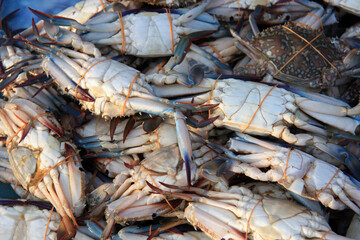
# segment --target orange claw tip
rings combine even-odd
[[[192,201],[193,199],[193,197],[187,194],[171,192],[162,190],[159,188],[153,185],[147,181],[146,180],[147,185],[154,191],[159,194],[168,195],[173,197],[177,197],[188,201]],[[183,190],[183,187],[179,187],[172,185],[166,184],[162,182],[159,182],[163,185],[168,188],[176,189],[180,189]],[[189,187],[184,187],[187,188]]]
[[[125,141],[129,133],[130,133],[134,126],[136,121],[134,117],[135,116],[131,116],[125,126],[123,136],[123,143],[125,143]]]
[[[19,141],[20,144],[22,141],[27,135],[31,128],[31,124],[27,123],[24,129],[21,137]]]
[[[216,107],[220,104],[208,104],[200,105],[200,106],[196,104],[188,102],[175,101],[173,104],[174,104],[174,106],[186,108],[186,109],[196,111],[205,111]]]
[[[247,237],[241,232],[237,229],[231,226],[229,226],[233,231],[234,233],[240,237],[245,240],[247,240]]]
[[[67,217],[63,217],[61,220],[60,224],[57,231],[57,240],[69,240],[74,238],[76,234],[76,230],[72,222]]]
[[[112,233],[115,223],[115,219],[113,214],[111,214],[111,215],[107,221],[107,224],[103,231],[101,235],[101,238],[99,239],[104,240],[109,239]]]
[[[77,99],[89,102],[93,102],[96,100],[91,96],[86,92],[86,91],[79,87],[78,86],[76,93],[76,95],[75,93]]]
[[[76,156],[77,156],[77,154],[75,150],[70,144],[66,143],[65,144],[65,148],[66,156],[71,158],[70,159],[70,160]]]
[[[175,185],[167,184],[163,182],[159,182],[160,184],[168,188],[173,189],[181,189],[183,188]]]
[[[220,104],[218,103],[216,104],[205,104],[198,107],[202,110],[209,110],[215,108]]]
[[[113,137],[116,130],[116,128],[119,122],[120,118],[118,117],[116,118],[112,118],[110,122],[110,137],[111,141],[113,141]],[[125,142],[125,134],[124,132],[124,137],[123,142]]]
[[[63,137],[64,133],[64,131],[60,124],[56,124],[59,126],[57,126],[53,123],[50,121],[43,118],[39,118],[38,121],[45,126],[51,130],[57,135],[60,137]]]
[[[157,187],[156,187],[150,183],[146,180],[146,184],[153,190],[158,193],[163,193],[164,191]]]

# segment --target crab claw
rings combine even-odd
[[[206,111],[214,108],[218,106],[220,104],[209,104],[199,105],[187,102],[175,101],[174,100],[171,104],[177,107],[183,108],[188,110],[197,111]]]
[[[76,233],[76,230],[70,225],[69,224],[70,221],[71,220],[62,218],[59,226],[57,232],[57,239],[66,240],[74,239],[72,238],[75,237]]]
[[[183,37],[179,42],[176,48],[175,47],[174,55],[169,61],[164,68],[168,71],[172,70],[174,67],[182,62],[191,44],[191,42],[189,38],[187,37]]]
[[[46,113],[46,110],[35,103],[31,101],[24,99],[17,98],[12,101],[12,102],[18,106],[21,110],[25,112],[32,117],[33,120],[37,120],[38,121],[43,125],[50,129],[54,132],[60,137],[64,136],[64,132],[61,126],[53,116]],[[30,125],[32,124],[28,124],[29,127],[26,127],[28,132]],[[24,133],[26,132],[25,130]],[[24,137],[27,135],[23,136]]]
[[[186,55],[189,50],[190,49],[205,58],[212,62],[220,69],[227,70],[231,70],[230,67],[223,63],[217,58],[202,49],[194,44],[191,43],[192,40],[200,38],[210,34],[211,33],[213,33],[213,31],[209,32],[210,31],[202,31],[204,32],[193,33],[189,36],[182,39],[181,39],[176,48],[174,54],[168,61],[165,65],[164,68],[165,72],[169,72],[173,69],[183,61]],[[192,79],[188,79],[189,83],[184,81],[184,85],[188,87],[193,87],[190,85]],[[191,76],[191,71],[190,74]]]
[[[11,84],[14,80],[15,81],[20,73],[18,72],[13,74],[9,77],[7,77],[3,78],[3,79],[0,84],[0,91],[1,91]]]
[[[359,159],[354,155],[343,147],[336,144],[331,143],[327,143],[320,141],[316,141],[318,142],[314,142],[314,146],[318,149],[345,164],[349,169],[354,176],[358,179],[360,179],[360,166]]]
[[[190,86],[191,87],[197,86],[203,79],[205,74],[203,67],[200,67],[202,66],[198,64],[194,66],[191,69],[187,79],[187,83],[186,86]]]
[[[207,126],[215,121],[219,116],[214,117],[207,119],[199,121],[193,117],[186,115],[187,119],[186,120],[189,125],[194,128],[202,128],[206,126]]]
[[[29,131],[33,125],[34,121],[38,121],[43,125],[55,132],[59,136],[63,136],[63,130],[61,126],[53,116],[47,113],[46,109],[43,108],[39,105],[29,100],[20,98],[16,98],[11,100],[11,102],[2,102],[3,106],[1,113],[1,121],[5,126],[6,130],[6,134],[11,138],[16,135],[18,131],[23,130],[22,136],[20,138],[20,142],[24,139]]]
[[[350,169],[351,173],[355,176],[357,180],[360,180],[360,164],[359,160],[356,156],[349,152],[346,152],[346,154],[348,154],[345,160],[346,166]]]
[[[164,119],[159,116],[155,116],[151,118],[145,120],[143,126],[143,130],[148,133],[155,131],[160,125],[163,121],[163,120]]]
[[[71,70],[71,66],[70,66],[65,62],[55,55],[52,54],[47,56],[44,60],[42,65],[53,78],[61,88],[66,89],[68,89],[68,91],[72,91],[72,94],[76,97],[81,100],[92,102],[95,101],[93,97],[89,95],[86,91],[79,86],[71,79],[67,76],[67,74],[60,68],[69,68],[69,70]]]
[[[62,226],[58,232],[63,239],[70,239],[75,235],[77,226],[75,219],[68,205],[68,200],[64,196],[67,192],[62,187],[59,178],[59,172],[53,169],[49,171],[42,169],[37,169],[39,168],[38,159],[36,159],[36,153],[28,148],[11,145],[9,152],[9,159],[16,177],[23,186],[37,196],[47,200],[51,202],[61,216]],[[44,176],[40,173],[41,170],[46,173],[51,172]],[[34,135],[29,137],[33,139]]]
[[[187,127],[186,124],[185,116],[177,109],[176,108],[175,117],[175,121],[177,136],[178,143],[180,151],[181,156],[185,163],[187,179],[188,186],[192,185],[191,184],[191,173],[190,162],[192,158],[192,150],[191,146],[190,135]]]
[[[125,155],[121,152],[115,152],[108,151],[104,152],[99,152],[92,154],[88,154],[82,157],[85,159],[102,158],[111,158],[119,157],[123,155]]]
[[[30,130],[31,128],[31,124],[28,123],[23,131],[22,135],[19,140],[19,143],[21,143],[26,136]]]
[[[44,74],[38,74],[38,75],[31,77],[30,77],[25,81],[20,84],[16,84],[16,88],[24,87],[32,85],[39,83],[43,85],[46,85],[52,81],[52,79],[48,77]]]
[[[86,220],[84,221],[88,230],[90,230],[90,232],[94,234],[99,240],[103,231],[103,227],[99,222],[92,220]]]
[[[24,59],[16,63],[16,65],[15,65],[10,68],[6,69],[6,71],[1,74],[0,79],[2,80],[0,84],[0,90],[2,90],[8,86],[11,83],[16,80],[20,73],[40,68],[39,60],[35,59],[36,60],[33,60],[34,56],[30,56],[30,57]]]
[[[154,192],[167,196],[179,198],[188,201],[192,201],[195,199],[190,195],[192,194],[187,194],[172,192],[163,190],[153,185],[147,181],[146,182],[147,184]],[[173,189],[179,189],[185,191],[192,188],[193,187],[186,187],[188,188],[183,187],[179,187],[174,185],[166,184],[162,182],[159,183],[161,184],[168,188]]]
[[[68,26],[76,28],[81,28],[85,27],[85,26],[72,19],[58,16],[53,16],[49,14],[47,14],[31,8],[29,6],[29,10],[35,15],[46,22],[47,22],[60,26]]]

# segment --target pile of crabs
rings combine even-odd
[[[2,146],[0,153],[0,179],[11,184],[18,196],[18,200],[0,199],[0,239],[296,239],[347,239],[360,237],[360,164],[359,160],[360,110],[359,100],[360,46],[359,4],[357,0],[314,2],[306,0],[270,1],[221,0],[187,1],[164,0],[132,1],[84,0],[56,15],[52,15],[33,9],[28,9],[42,20],[26,30],[10,29],[7,23],[16,13],[2,16],[0,47],[1,70],[0,129]],[[343,18],[351,19],[351,24],[343,24]]]

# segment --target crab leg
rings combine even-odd
[[[195,219],[190,221],[191,224],[198,227],[209,234],[212,238],[217,239],[221,239],[225,238],[237,240],[244,240],[245,236],[235,228],[229,225],[228,223],[233,223],[237,221],[236,217],[227,213],[227,222],[221,220],[208,213],[210,211],[224,216],[228,211],[222,211],[216,207],[206,208],[206,205],[202,205],[199,203],[190,203],[186,209],[184,215],[189,219]]]
[[[64,224],[68,235],[72,236],[75,235],[75,230],[73,224],[66,213],[62,207],[61,203],[60,203],[55,199],[54,199],[48,191],[47,188],[43,182],[40,182],[38,186],[39,189],[42,193],[52,204],[57,210],[62,218],[62,220]]]
[[[276,181],[288,189],[304,197],[320,201],[324,205],[336,209],[343,209],[346,205],[357,213],[360,213],[360,191],[349,178],[341,170],[330,164],[298,150],[285,148],[279,146],[273,145],[270,152],[266,147],[269,143],[258,140],[250,136],[243,134],[238,134],[250,143],[248,143],[234,139],[228,142],[231,150],[241,152],[241,149],[248,149],[244,151],[249,151],[248,145],[256,143],[265,148],[264,152],[259,152],[262,148],[258,148],[258,153],[250,153],[250,154],[234,156],[226,162],[227,166],[222,169],[245,174],[255,179],[263,181]],[[267,168],[270,167],[270,170],[263,172],[260,168]],[[238,164],[235,159],[240,160]]]
[[[163,191],[155,187],[148,183],[148,184],[154,191],[174,197],[186,200],[191,202],[185,210],[185,215],[189,222],[201,229],[213,238],[225,238],[246,239],[249,234],[253,238],[257,235],[263,239],[289,239],[294,237],[305,238],[312,238],[335,239],[336,234],[332,232],[325,219],[315,212],[310,211],[295,203],[284,199],[270,198],[252,193],[248,188],[234,186],[224,192],[207,191],[203,189],[191,187],[188,189],[185,187],[178,187],[166,185],[168,187],[178,189],[194,193],[179,193]],[[339,239],[348,239],[343,237],[339,236]],[[294,231],[294,225],[298,230]]]

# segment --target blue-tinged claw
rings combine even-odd
[[[349,178],[356,186],[359,190],[360,188],[360,182],[350,175],[348,174],[346,174]]]
[[[92,221],[86,220],[84,221],[88,230],[98,239],[100,239],[101,235],[103,231],[103,228],[99,226],[99,223]]]
[[[182,62],[190,46],[191,42],[189,38],[187,37],[185,37],[181,39],[177,45],[174,51],[174,55],[171,59],[171,64],[169,64],[168,68],[166,68],[167,71],[172,70],[174,67]]]
[[[356,37],[348,37],[350,38],[345,38],[344,41],[345,43],[353,48],[360,49],[360,39]]]
[[[29,10],[35,15],[41,19],[47,22],[51,23],[55,25],[62,26],[69,26],[79,29],[85,28],[85,26],[72,19],[63,17],[55,16],[50,15],[31,8],[29,6]]]
[[[345,152],[347,153],[342,153],[343,157],[345,155],[347,155],[345,159],[345,163],[346,165],[357,180],[360,180],[360,162],[359,158],[358,158],[353,154],[349,152]]]
[[[3,80],[0,84],[0,91],[1,91],[11,84],[14,80],[15,81],[20,73],[19,71],[18,73],[16,73],[12,75],[11,76],[4,79]]]
[[[314,146],[317,148],[333,157],[346,165],[353,175],[358,179],[360,179],[360,164],[359,160],[356,156],[349,152],[344,148],[343,147],[336,144],[329,143],[325,144],[321,143],[314,143]]]
[[[205,141],[209,146],[213,148],[218,149],[224,152],[226,156],[230,158],[231,159],[236,159],[237,157],[232,151],[225,147],[212,141],[210,141],[206,139],[205,140]]]
[[[77,145],[85,149],[92,149],[96,148],[101,147],[101,143],[99,142],[91,142],[89,143],[83,143],[81,144],[77,143]]]
[[[315,147],[323,152],[328,154],[338,160],[343,163],[345,163],[345,160],[348,156],[348,152],[342,147],[336,144],[328,143],[319,143],[315,142],[314,145]]]
[[[52,81],[54,79],[52,79],[45,75],[47,74],[40,74],[32,77],[30,77],[25,81],[20,84],[16,84],[15,88],[23,87],[32,85],[40,83],[40,84],[45,85],[46,85]]]
[[[193,44],[193,45],[190,46],[190,49],[195,52],[212,61],[219,69],[232,71],[232,70],[229,66],[224,63],[219,59],[214,56],[208,52],[197,46]]]
[[[185,115],[187,116],[186,122],[192,127],[195,128],[202,128],[206,126],[207,126],[215,121],[219,116],[214,117],[200,121],[199,121],[194,118],[190,116]]]
[[[102,158],[112,158],[119,157],[125,154],[122,153],[124,152],[113,152],[107,151],[109,152],[99,152],[92,154],[88,154],[83,157],[85,159]]]
[[[75,131],[74,133],[74,140],[76,144],[77,145],[85,149],[89,149],[98,147],[102,146],[100,144],[100,141],[97,135],[88,137],[83,137],[85,138],[80,137]]]
[[[304,91],[301,90],[288,87],[284,87],[285,89],[297,94],[303,97],[307,98],[311,100],[317,101],[330,104],[337,106],[345,106],[349,107],[349,105],[343,101],[329,96],[317,93]]]
[[[214,108],[218,106],[220,104],[210,104],[198,105],[191,103],[174,100],[175,101],[170,101],[170,104],[176,107],[177,107],[189,110],[196,111],[206,111]]]
[[[314,144],[314,148],[315,147],[323,152],[328,154],[338,160],[343,163],[345,163],[345,160],[348,156],[348,152],[342,147],[338,145],[330,143],[315,142]]]
[[[85,112],[77,108],[70,106],[66,104],[60,104],[60,106],[58,106],[61,110],[61,111],[65,112],[74,118],[77,124],[81,124],[83,121],[85,117]]]
[[[222,62],[217,58],[208,52],[202,49],[194,44],[191,44],[191,42],[197,39],[202,38],[208,35],[213,32],[207,31],[201,31],[203,32],[199,32],[193,33],[188,36],[187,37],[182,39],[181,45],[177,45],[173,59],[168,60],[171,63],[167,63],[164,67],[166,71],[170,70],[182,61],[185,56],[185,54],[188,50],[189,48],[193,51],[202,56],[208,59],[214,63],[219,69],[232,71],[232,69],[227,65]]]
[[[32,19],[32,30],[33,28],[34,35],[38,42],[43,43],[55,43],[52,40],[47,37],[43,36],[41,36],[35,22],[33,18]]]
[[[246,143],[249,143],[254,144],[254,143],[247,140],[242,137],[238,136],[236,137],[235,137],[232,139]]]
[[[190,69],[190,72],[187,79],[187,83],[186,86],[191,87],[197,86],[203,79],[205,74],[203,67],[200,67],[202,66],[198,64],[194,66]]]
[[[176,108],[175,117],[175,121],[177,136],[178,143],[181,156],[185,163],[187,179],[188,187],[192,186],[191,185],[191,173],[190,162],[192,159],[192,150],[190,136],[186,123],[185,116],[177,109]]]
[[[4,72],[0,75],[0,79],[4,79],[8,76],[12,74],[17,74],[17,77],[21,72],[21,68],[25,65],[27,65],[22,61],[18,62],[17,65],[13,66],[12,66],[9,68]]]
[[[211,55],[211,59],[215,64],[217,66],[221,69],[228,70],[232,71],[232,69],[227,65],[223,63],[217,58],[213,56],[209,53],[207,54]]]

